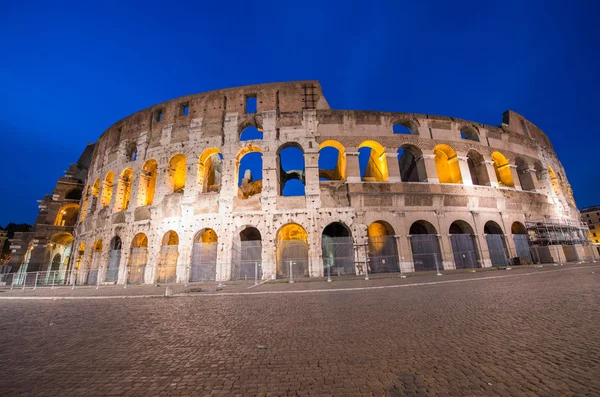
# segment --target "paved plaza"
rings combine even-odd
[[[415,395],[458,396],[600,396],[600,266],[593,264],[538,269],[534,268],[447,276],[324,283],[268,284],[253,288],[239,284],[220,292],[180,293],[172,298],[37,300],[0,300],[0,364],[0,395],[106,396],[392,396]],[[0,297],[34,296],[26,292],[6,291]]]

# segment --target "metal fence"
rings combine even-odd
[[[128,272],[127,277],[127,282],[130,284],[140,284],[145,282],[146,275],[146,271],[148,256],[148,248],[131,248],[129,260]]]
[[[277,256],[277,278],[292,278],[309,277],[308,245],[306,241],[302,240],[284,240],[279,242]]]
[[[379,273],[388,273],[399,272],[400,270],[396,237],[392,235],[385,235],[387,236],[368,237],[368,255],[369,259],[368,264],[368,272],[372,274]]]
[[[450,238],[455,266],[458,269],[472,269],[480,267],[479,255],[476,246],[474,236],[469,234],[452,234]]]
[[[252,240],[248,241],[237,241],[234,245],[232,254],[231,279],[234,280],[260,280],[262,277],[262,242],[259,240]]]
[[[500,234],[488,234],[485,236],[488,247],[489,255],[491,262],[492,266],[508,266],[508,255],[507,248],[505,240],[504,235]]]
[[[217,249],[218,243],[214,242],[215,243],[194,243],[192,250],[192,258],[189,273],[189,281],[192,282],[211,281],[215,281],[216,279]]]
[[[421,235],[410,235],[410,241],[412,250],[414,267],[414,271],[431,271],[435,270],[439,272],[443,267],[442,258],[438,236],[430,234],[423,234]]]
[[[353,241],[351,237],[330,237],[326,235],[322,235],[322,247],[323,269],[325,275],[329,277],[336,276],[347,275],[356,273],[355,266],[355,259]]]

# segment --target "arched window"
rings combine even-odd
[[[383,147],[377,142],[369,140],[361,143],[358,148],[359,156],[359,163],[361,179],[362,181],[371,182],[388,182],[388,172],[386,155]]]
[[[460,171],[460,167],[458,163],[458,157],[456,151],[448,145],[444,144],[441,144],[434,147],[435,161],[438,177],[440,183],[449,183],[458,184],[462,183],[462,176]]]
[[[109,261],[106,272],[105,277],[105,282],[117,282],[120,263],[122,243],[120,237],[116,236],[111,239],[110,246],[109,257]]]
[[[504,266],[508,264],[508,257],[504,234],[501,227],[495,221],[488,221],[484,227],[484,233],[486,237],[490,258],[492,265],[500,266]]]
[[[458,220],[451,223],[449,230],[451,243],[454,257],[454,261],[457,269],[466,268],[473,269],[479,267],[479,257],[477,249],[473,230],[468,222]]]
[[[128,284],[129,283],[135,284],[144,282],[145,271],[147,266],[148,252],[148,237],[143,233],[139,233],[134,236],[131,244],[129,262]]]
[[[255,227],[245,225],[235,233],[233,243],[231,279],[247,280],[250,279],[262,279],[262,239],[260,231]]]
[[[283,196],[305,196],[305,176],[304,153],[301,146],[295,143],[286,143],[279,148],[277,154],[279,189],[279,194]]]
[[[67,200],[77,200],[77,201],[81,200],[82,194],[82,189],[78,188],[75,188],[70,190],[66,193],[65,198]]]
[[[221,185],[222,168],[223,162],[223,156],[219,149],[215,148],[209,148],[203,152],[199,159],[198,168],[198,174],[199,182],[202,187],[202,193],[213,192],[219,192]]]
[[[216,233],[213,229],[208,228],[200,230],[195,236],[193,245],[189,279],[190,282],[209,281],[216,281],[217,248],[218,244],[218,237]]]
[[[408,119],[406,118],[401,117],[395,118],[392,122],[392,132],[395,134],[407,134],[405,135],[411,134],[418,135],[418,126],[415,120]]]
[[[182,154],[177,154],[170,158],[168,165],[168,180],[169,186],[172,192],[177,193],[183,193],[186,181],[187,170],[186,167],[186,157]]]
[[[132,143],[127,147],[126,156],[126,161],[136,161],[138,153],[136,145]]]
[[[557,175],[552,168],[552,167],[548,166],[548,172],[550,180],[554,194],[555,194],[560,197],[562,193],[562,188],[561,190],[560,182],[557,176]]]
[[[117,190],[115,209],[116,212],[125,210],[128,208],[130,200],[131,188],[133,173],[132,168],[127,168],[120,174]]]
[[[255,125],[251,125],[246,127],[240,132],[240,136],[239,140],[241,141],[258,140],[262,140],[263,138],[263,131],[261,127],[253,126]]]
[[[262,192],[262,153],[261,149],[252,145],[250,145],[241,149],[236,156],[238,170],[237,175],[238,197],[242,199],[246,199]]]
[[[82,222],[85,218],[88,205],[90,197],[91,192],[91,188],[88,184],[85,188],[85,192],[83,196],[83,200],[81,209],[80,214],[80,221]]]
[[[395,233],[393,228],[388,222],[382,221],[377,221],[370,224],[367,228],[369,260],[369,273],[383,273],[396,272],[400,271],[398,256],[397,243]]]
[[[435,227],[430,223],[424,220],[420,220],[413,223],[410,228],[409,235],[411,244],[414,267],[414,271],[427,271],[436,270],[439,272],[442,268],[442,259],[439,241]]]
[[[494,167],[498,181],[500,186],[514,187],[514,183],[508,159],[501,153],[496,151],[492,153],[492,159],[494,163]]]
[[[352,274],[356,273],[354,257],[353,239],[350,229],[344,223],[338,222],[333,222],[326,226],[322,233],[322,239],[321,243],[322,249],[323,267],[324,275],[329,276],[333,275]]]
[[[460,129],[460,133],[461,139],[470,140],[478,142],[480,141],[478,133],[474,126],[464,126]]]
[[[326,180],[333,180],[342,181],[346,179],[346,162],[345,147],[338,142],[333,140],[327,140],[319,145],[319,158],[318,162],[319,174],[319,178],[321,181]]]
[[[85,284],[92,285],[98,285],[99,279],[99,275],[102,259],[103,243],[102,239],[97,239],[94,244],[93,249],[91,256],[91,261],[90,266],[83,280]]]
[[[157,169],[158,165],[156,160],[150,159],[145,162],[141,170],[140,177],[138,194],[137,196],[138,206],[145,206],[152,205],[155,192],[156,181],[157,173]]]
[[[488,174],[484,158],[481,154],[474,150],[470,150],[467,154],[467,161],[473,185],[488,186],[490,185],[489,175]]]
[[[417,147],[412,145],[407,144],[400,147],[397,152],[399,169],[400,171],[400,178],[402,182],[424,182],[427,178],[426,172],[421,150]]]
[[[103,207],[108,207],[110,204],[112,196],[113,189],[114,175],[113,171],[109,171],[104,180],[102,188],[102,192],[101,203]]]
[[[55,226],[60,226],[73,227],[76,223],[80,207],[78,204],[70,203],[72,204],[67,204],[61,207],[59,210],[54,223]]]
[[[308,238],[306,230],[300,225],[293,223],[289,223],[280,228],[277,234],[276,248],[277,268],[277,278],[288,278],[290,274],[290,266],[293,277],[309,277],[308,258]]]
[[[162,243],[159,255],[156,280],[157,283],[167,283],[176,281],[176,270],[179,252],[178,251],[179,238],[177,233],[171,229],[163,236]]]

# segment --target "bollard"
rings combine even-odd
[[[293,278],[293,272],[292,274],[293,267],[293,263],[291,260],[289,263],[289,283],[294,283]]]
[[[328,272],[328,275],[327,282],[331,282],[332,281],[331,276],[331,263],[330,263],[327,268]]]
[[[171,286],[167,286],[165,291],[165,295],[163,296],[168,297],[172,297],[173,293],[172,288]]]
[[[54,272],[53,275],[51,289],[55,288],[54,287],[55,280],[56,274],[56,272]]]
[[[36,275],[34,283],[34,289],[33,287],[34,291],[37,287],[37,284],[39,272],[36,272]]]
[[[254,284],[257,285],[258,285],[258,264],[259,263],[255,262],[255,280]]]

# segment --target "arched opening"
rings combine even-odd
[[[84,257],[85,251],[85,243],[83,242],[81,242],[78,249],[77,253],[77,257],[75,265],[75,270],[80,270],[81,268],[82,261]]]
[[[279,194],[282,196],[305,196],[305,174],[304,153],[301,146],[295,143],[286,143],[279,148],[277,154],[277,164],[279,187]]]
[[[216,277],[217,250],[218,244],[218,237],[216,233],[213,229],[205,228],[196,233],[192,249],[191,265],[189,279],[190,282],[215,281]]]
[[[138,233],[133,237],[129,254],[129,273],[127,276],[127,282],[131,284],[138,284],[143,283],[145,278],[147,265],[148,265],[148,237],[143,233]]]
[[[121,239],[117,235],[111,239],[110,246],[109,257],[109,261],[106,272],[105,279],[106,282],[117,282],[118,278],[118,273],[120,264],[122,243]]]
[[[88,184],[85,189],[85,192],[83,196],[83,200],[80,213],[80,222],[82,222],[85,218],[91,192],[91,188]]]
[[[109,207],[111,200],[113,191],[114,173],[113,171],[109,171],[104,180],[102,188],[102,192],[101,203],[103,207]]]
[[[223,156],[219,149],[215,148],[209,148],[203,152],[199,159],[198,168],[198,174],[199,182],[202,187],[202,193],[213,192],[220,192],[223,161]]]
[[[168,164],[168,171],[167,169],[168,177],[168,184],[171,191],[175,193],[183,193],[186,181],[187,170],[186,165],[186,157],[182,154],[177,154],[172,156]]]
[[[92,186],[91,191],[92,196],[91,199],[91,212],[93,213],[96,209],[97,203],[99,198],[100,184],[100,178],[97,178]]]
[[[435,147],[434,150],[436,169],[438,174],[439,183],[447,183],[458,184],[462,183],[462,176],[460,171],[460,167],[458,163],[458,157],[456,151],[448,145],[444,144],[440,144]]]
[[[338,142],[333,140],[328,140],[320,144],[319,149],[319,159],[318,163],[319,173],[319,178],[321,181],[328,180],[342,181],[346,180],[346,162],[345,147]]]
[[[473,126],[462,126],[464,127],[460,128],[460,133],[461,139],[470,140],[478,142],[480,141],[478,132],[477,131]]]
[[[125,210],[128,208],[130,200],[131,188],[133,173],[132,168],[127,168],[120,174],[117,190],[115,209],[116,212]]]
[[[70,203],[72,204],[67,204],[61,207],[59,210],[54,223],[55,226],[60,226],[71,227],[75,226],[79,212],[80,207],[78,204]]]
[[[344,223],[338,222],[333,222],[326,226],[323,231],[321,240],[324,275],[329,276],[333,275],[352,274],[356,274],[355,266],[353,240],[350,230]]]
[[[484,227],[484,233],[486,237],[491,263],[496,266],[503,266],[508,264],[508,258],[506,245],[502,229],[495,221],[488,221]]]
[[[510,166],[508,159],[501,153],[496,151],[492,153],[492,159],[494,163],[494,167],[498,181],[500,186],[510,187],[514,187],[514,183]]]
[[[171,230],[163,235],[162,243],[159,255],[156,282],[159,283],[168,283],[176,281],[176,270],[179,253],[178,250],[179,239],[178,235],[175,231]]]
[[[518,222],[514,222],[511,227],[511,232],[515,246],[516,250],[516,254],[519,259],[519,264],[527,264],[532,262],[530,247],[529,243],[528,232],[526,228],[522,223]]]
[[[442,268],[442,259],[439,241],[435,227],[430,223],[420,219],[412,224],[409,231],[409,236],[411,244],[414,267],[414,271],[425,271],[438,270]]]
[[[531,171],[527,163],[521,158],[517,157],[515,161],[516,168],[519,180],[522,190],[526,191],[530,191],[535,189],[535,187]]]
[[[398,163],[400,172],[400,178],[402,182],[424,182],[427,178],[424,162],[421,150],[415,146],[406,144],[400,147],[397,152]]]
[[[369,140],[361,143],[358,148],[358,152],[361,181],[368,182],[388,182],[388,173],[386,153],[383,147],[376,141]]]
[[[242,280],[257,279],[262,279],[262,240],[260,231],[256,228],[251,226],[244,226],[234,238],[232,274],[230,278]]]
[[[138,206],[145,206],[152,205],[155,192],[157,173],[158,164],[156,160],[150,159],[145,162],[141,170],[139,186],[137,198]]]
[[[485,161],[482,155],[478,152],[474,150],[470,150],[467,154],[467,161],[471,178],[473,185],[488,186],[490,185],[489,175],[488,175],[486,166]]]
[[[560,197],[562,192],[559,179],[558,179],[557,175],[552,168],[552,167],[548,166],[548,171],[550,180],[554,194]]]
[[[91,260],[90,265],[85,282],[90,285],[97,285],[99,280],[99,271],[102,259],[103,243],[102,239],[98,239],[94,242],[93,249],[91,256]]]
[[[451,244],[453,251],[454,261],[457,269],[475,268],[479,266],[479,258],[474,233],[472,228],[467,222],[460,220],[456,220],[450,226],[449,231]]]
[[[136,284],[143,283],[145,279],[145,274],[147,266],[148,252],[148,237],[143,233],[139,233],[134,236],[131,244],[129,262],[128,283]]]
[[[309,277],[308,254],[308,238],[307,233],[303,227],[294,223],[289,223],[280,228],[277,234],[276,250],[277,268],[277,278],[288,278],[290,274],[290,267],[293,277]]]
[[[395,134],[409,135],[410,134],[418,135],[418,126],[415,120],[407,118],[401,117],[397,117],[392,120],[392,132]]]
[[[249,145],[238,152],[236,159],[238,170],[237,175],[238,197],[242,199],[246,199],[262,192],[262,153],[261,149],[255,146]]]
[[[135,146],[133,143],[129,145],[126,151],[126,160],[127,162],[132,161],[136,161],[138,153],[136,144]]]
[[[82,194],[82,189],[78,188],[73,188],[75,189],[72,189],[66,193],[65,198],[67,200],[77,200],[77,201],[81,200]]]
[[[262,128],[251,125],[241,130],[239,141],[260,140],[264,139],[263,138],[263,132]]]
[[[59,271],[61,264],[61,255],[58,253],[54,255],[51,266],[51,271]]]
[[[370,224],[367,229],[369,261],[369,273],[383,273],[396,272],[400,271],[398,256],[397,242],[393,227],[388,223],[384,221],[377,221]]]

